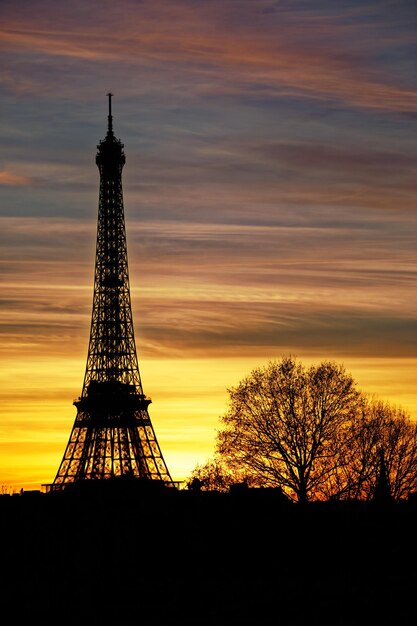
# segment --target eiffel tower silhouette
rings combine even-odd
[[[122,170],[125,163],[124,145],[113,134],[112,94],[108,93],[108,133],[97,147],[96,163],[100,173],[100,185],[94,287],[91,327],[85,376],[81,395],[74,403],[77,413],[65,452],[50,491],[60,491],[71,485],[120,477],[160,481],[169,486],[174,485],[161,451],[147,410],[152,400],[144,394],[138,364],[131,305],[122,185]]]

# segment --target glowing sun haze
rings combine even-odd
[[[28,489],[53,481],[77,412],[72,402],[82,389],[91,313],[99,178],[95,162],[96,145],[106,132],[107,92],[113,92],[114,131],[125,145],[126,159],[123,180],[132,300],[139,361],[145,393],[151,396],[150,416],[172,477],[181,480],[212,454],[219,415],[227,408],[227,390],[257,366],[290,353],[307,363],[328,359],[342,362],[364,390],[403,407],[417,420],[417,320],[416,259],[417,241],[417,4],[413,1],[389,1],[149,0],[92,1],[3,0],[0,7],[3,70],[0,161],[1,323],[0,483]]]

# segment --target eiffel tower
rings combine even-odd
[[[62,460],[50,491],[58,491],[85,481],[103,480],[121,477],[161,481],[168,486],[174,485],[160,449],[149,415],[148,408],[151,401],[143,392],[136,351],[130,294],[122,185],[122,170],[125,163],[124,146],[113,134],[112,94],[108,94],[109,113],[107,134],[97,147],[96,163],[100,173],[100,185],[94,287],[91,327],[85,376],[81,395],[74,403],[77,413],[70,437]]]

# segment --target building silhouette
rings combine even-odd
[[[107,134],[97,147],[96,163],[100,174],[100,184],[94,286],[91,327],[85,375],[81,395],[74,403],[77,413],[70,437],[54,481],[49,490],[58,491],[77,484],[120,477],[158,481],[173,486],[173,482],[162,454],[147,410],[152,400],[144,394],[138,364],[131,305],[122,185],[122,170],[125,163],[124,145],[113,135],[112,94],[108,94],[109,113]]]

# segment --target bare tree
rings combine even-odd
[[[351,484],[356,498],[370,500],[374,494],[380,469],[380,460],[383,455],[391,496],[397,500],[404,499],[417,489],[417,426],[403,409],[391,405],[376,399],[368,397],[363,400],[360,417],[352,426],[352,443],[349,449],[349,459],[348,466]]]
[[[343,367],[332,362],[323,362],[307,369],[291,357],[268,363],[266,367],[256,369],[236,387],[229,390],[230,399],[228,412],[221,418],[223,427],[217,434],[217,452],[224,464],[233,471],[243,472],[263,486],[279,486],[287,495],[301,502],[320,496],[321,488],[334,468],[341,462],[338,443],[345,441],[344,431],[348,431],[357,410],[359,395],[353,379]]]
[[[345,499],[349,500],[364,499],[370,499],[371,495],[370,485],[375,483],[379,468],[379,462],[378,451],[380,447],[380,429],[377,423],[370,419],[366,397],[362,395],[358,402],[356,411],[347,428],[340,432],[334,443],[338,451],[338,463],[333,466],[320,486],[320,497],[324,499]]]
[[[235,478],[218,457],[215,456],[203,465],[198,464],[194,469],[191,475],[187,481],[187,485],[188,489],[202,491],[213,491],[225,492],[229,490],[230,485],[235,482]]]
[[[15,488],[8,484],[1,484],[0,487],[0,495],[12,495],[16,493],[16,492]]]

